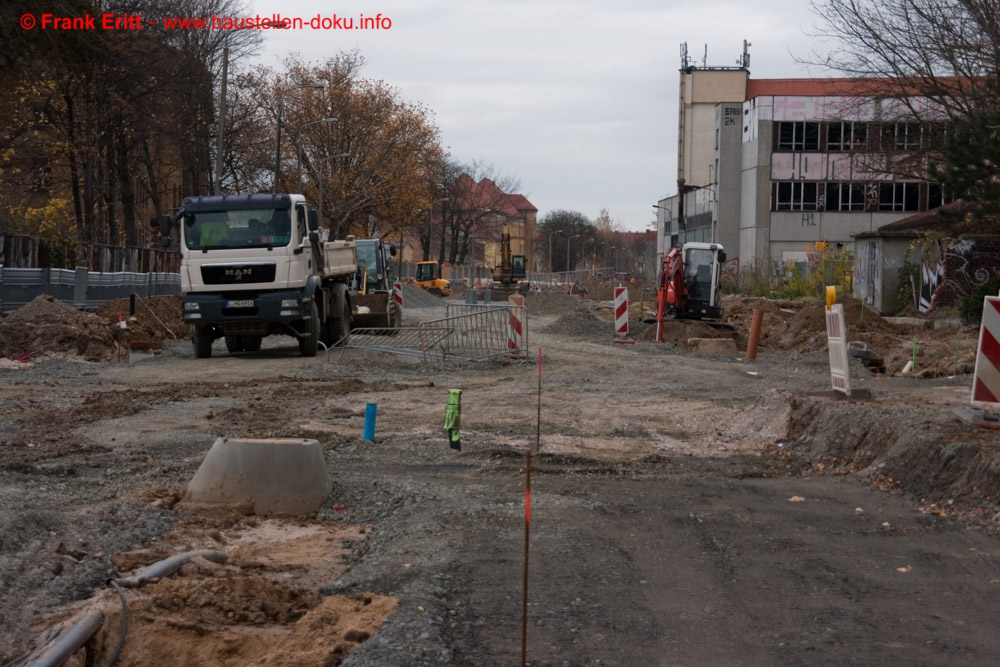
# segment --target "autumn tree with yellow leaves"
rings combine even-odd
[[[404,228],[414,228],[422,218],[416,211],[428,208],[432,199],[432,182],[444,159],[439,132],[427,107],[402,100],[399,91],[382,81],[361,76],[364,59],[357,51],[342,53],[324,63],[311,65],[294,58],[287,62],[286,71],[275,77],[269,99],[275,100],[283,90],[283,135],[278,188],[286,192],[298,188],[318,207],[320,183],[324,192],[322,216],[333,239],[352,234],[362,237],[394,237]],[[302,83],[325,82],[325,89],[303,88]],[[301,184],[294,182],[301,171]],[[336,122],[321,122],[332,117]]]

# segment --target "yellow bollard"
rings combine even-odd
[[[833,304],[836,303],[836,286],[826,286],[826,304],[827,310],[830,310]]]

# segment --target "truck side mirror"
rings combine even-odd
[[[314,229],[309,232],[309,240],[312,245],[318,245],[320,239],[319,232]]]
[[[162,237],[169,237],[170,234],[171,218],[169,215],[165,214],[161,216],[159,222],[159,226]]]
[[[726,262],[726,254],[723,250],[718,253],[718,260],[721,264]]]
[[[318,213],[316,210],[312,209],[308,211],[307,218],[308,229],[312,232],[316,232],[319,228],[319,224]]]
[[[397,250],[395,245],[391,245],[389,246],[389,250],[390,256],[391,256],[395,257],[397,253]]]

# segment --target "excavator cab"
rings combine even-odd
[[[679,248],[672,248],[664,258],[658,280],[657,342],[662,342],[662,324],[666,315],[679,319],[722,319],[720,286],[722,266],[726,259],[723,247],[716,243],[690,242]]]
[[[722,265],[725,261],[725,253],[721,245],[714,243],[701,243],[691,242],[682,247],[683,261],[684,298],[681,306],[678,310],[678,316],[695,319],[718,319],[722,317],[720,284]]]
[[[525,255],[521,255],[512,255],[512,267],[511,276],[515,281],[520,280],[526,277],[526,259]]]

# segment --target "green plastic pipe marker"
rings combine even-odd
[[[458,389],[450,389],[445,418],[444,429],[448,432],[450,448],[461,451],[460,431],[461,411],[461,396],[462,390]]]

